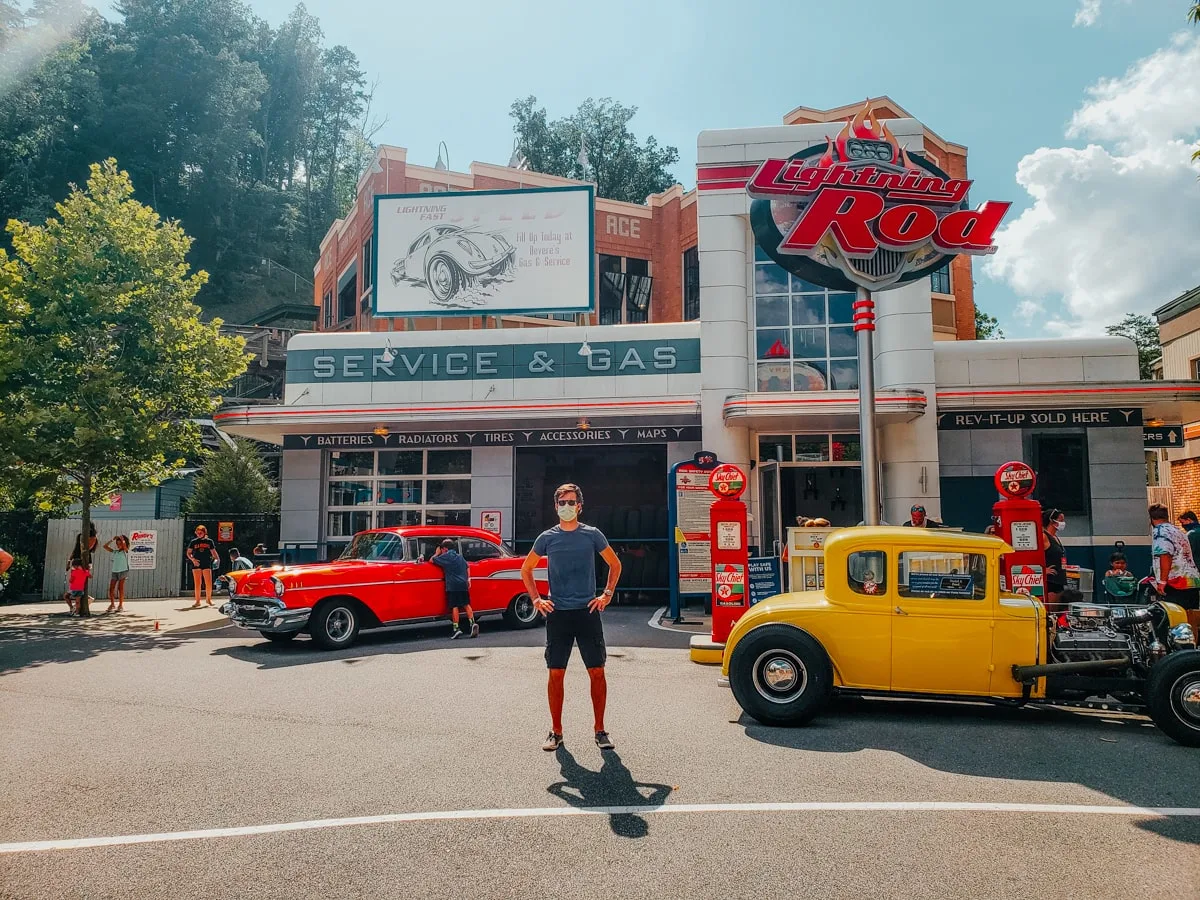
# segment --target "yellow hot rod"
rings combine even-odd
[[[801,725],[822,712],[835,692],[981,700],[1010,704],[1080,700],[1097,697],[1144,708],[1163,731],[1182,744],[1200,747],[1200,652],[1183,608],[1165,601],[1126,607],[1074,602],[1062,615],[1049,616],[1040,601],[1002,589],[1001,558],[1013,549],[999,538],[946,531],[881,526],[849,528],[830,534],[825,547],[823,590],[775,595],[753,606],[734,626],[723,653],[722,676],[745,713],[768,725]]]

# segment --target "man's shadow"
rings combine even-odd
[[[555,753],[564,780],[547,787],[547,791],[575,808],[602,808],[608,813],[610,827],[616,835],[628,838],[644,838],[649,830],[647,821],[635,811],[640,808],[655,808],[664,804],[673,789],[669,785],[636,781],[615,751],[604,751],[604,764],[598,773],[581,766],[564,746],[560,746]]]

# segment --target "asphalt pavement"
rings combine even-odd
[[[687,661],[687,635],[648,627],[651,610],[613,608],[606,613],[610,688],[608,725],[619,749],[603,754],[592,743],[587,679],[577,655],[567,674],[566,747],[553,755],[538,749],[547,729],[541,630],[507,631],[496,623],[475,640],[447,641],[444,627],[377,632],[349,650],[327,654],[305,639],[277,647],[253,633],[221,628],[159,634],[0,629],[0,897],[152,897],[762,897],[1200,897],[1200,752],[1175,745],[1140,717],[1106,713],[871,700],[843,701],[806,729],[769,729],[744,718],[713,670]],[[84,847],[38,850],[35,841],[88,841]],[[1178,811],[1128,813],[1127,806]]]

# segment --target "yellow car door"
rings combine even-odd
[[[895,691],[986,696],[990,689],[994,624],[992,572],[987,554],[930,549],[919,551],[905,551],[898,554],[895,602],[892,623],[891,690]]]

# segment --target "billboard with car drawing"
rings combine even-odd
[[[375,200],[373,298],[373,314],[380,317],[570,313],[588,311],[593,306],[593,191],[590,185],[501,191],[476,191],[376,196]]]

